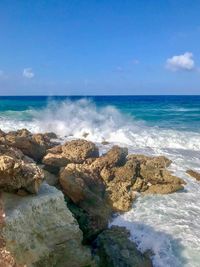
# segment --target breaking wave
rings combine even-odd
[[[77,138],[82,138],[85,133],[88,133],[87,138],[95,142],[101,142],[104,140],[111,142],[124,144],[138,148],[149,147],[159,152],[159,148],[189,149],[194,150],[200,150],[200,134],[193,132],[183,132],[172,129],[162,129],[158,127],[153,127],[147,126],[144,122],[135,120],[134,118],[125,114],[111,106],[101,107],[97,107],[94,103],[87,99],[83,99],[76,101],[50,102],[47,107],[37,110],[32,109],[21,112],[17,111],[8,111],[0,116],[0,129],[7,131],[22,128],[27,128],[33,132],[43,132],[52,131],[62,137],[67,137],[71,136]]]

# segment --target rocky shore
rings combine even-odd
[[[146,255],[141,254],[137,249],[136,245],[131,241],[129,232],[124,227],[113,227],[108,230],[108,224],[115,212],[125,212],[131,209],[132,205],[138,194],[168,194],[183,189],[185,182],[171,173],[167,168],[171,164],[170,160],[163,156],[153,157],[148,157],[144,155],[128,154],[128,148],[114,146],[104,154],[100,155],[98,147],[93,143],[84,139],[68,141],[62,145],[56,142],[56,137],[55,133],[33,134],[25,129],[6,133],[0,130],[0,261],[0,267],[75,267],[132,267],[152,267],[151,259]]]

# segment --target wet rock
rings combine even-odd
[[[90,250],[86,247],[82,245],[82,234],[76,221],[65,204],[63,194],[55,188],[51,187],[46,184],[43,184],[40,189],[38,195],[32,195],[21,197],[14,194],[6,193],[2,193],[1,200],[3,203],[3,212],[5,215],[4,223],[1,227],[1,231],[4,249],[12,255],[17,265],[24,266],[42,267],[44,266],[53,267],[58,266],[63,267],[67,266],[74,267],[79,267],[92,266]]]
[[[193,170],[188,170],[185,172],[194,178],[198,181],[200,181],[200,173],[197,172]]]
[[[134,243],[130,241],[130,235],[129,231],[122,227],[113,226],[113,227],[109,229],[102,232],[97,238],[94,245],[95,248],[96,260],[99,267],[151,267],[153,266],[149,258],[138,251]]]

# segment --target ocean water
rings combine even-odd
[[[37,97],[0,97],[0,128],[5,131],[26,128],[33,132],[43,132],[52,131],[57,133],[62,140],[83,137],[84,133],[88,133],[87,139],[93,141],[99,145],[102,153],[114,144],[118,144],[129,148],[129,153],[143,153],[149,155],[164,155],[171,159],[174,163],[169,167],[174,174],[184,179],[187,183],[183,191],[169,195],[139,196],[133,204],[133,208],[129,212],[117,215],[111,223],[126,226],[131,232],[131,237],[142,252],[150,251],[154,267],[200,267],[200,183],[187,175],[185,171],[190,168],[200,171],[200,96],[106,96],[84,97]],[[106,146],[100,144],[105,140],[110,144]]]

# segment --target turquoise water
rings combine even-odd
[[[61,142],[75,138],[83,138],[84,134],[88,132],[87,139],[97,143],[100,148],[100,152],[105,152],[114,144],[128,147],[130,153],[141,153],[149,155],[164,155],[171,159],[173,163],[170,168],[173,173],[186,181],[185,190],[169,195],[139,196],[133,205],[133,209],[116,217],[111,223],[128,227],[131,232],[131,237],[136,243],[139,249],[144,252],[151,250],[154,267],[200,267],[200,209],[199,205],[200,183],[186,174],[186,169],[193,169],[200,172],[200,96],[98,96],[94,97],[0,97],[0,128],[5,131],[26,128],[33,132],[41,132],[54,131],[59,137]],[[104,140],[110,142],[106,147],[100,143]]]
[[[200,96],[96,96],[86,98],[95,103],[97,107],[101,107],[112,106],[117,108],[121,112],[132,117],[136,120],[143,120],[147,125],[173,129],[193,131],[200,132]],[[29,120],[34,119],[34,114],[33,110],[41,110],[48,106],[50,102],[55,101],[58,105],[62,102],[67,100],[76,101],[84,97],[53,97],[37,96],[35,97],[0,97],[0,116],[3,117],[14,119]]]

